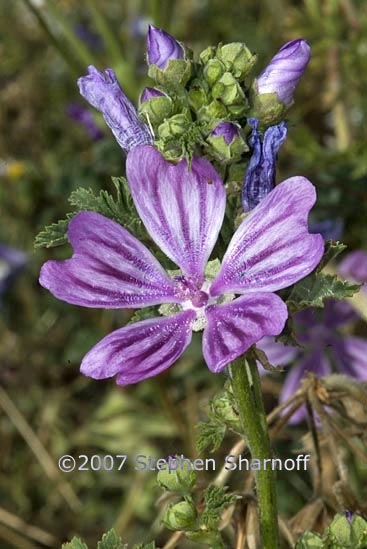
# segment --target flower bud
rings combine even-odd
[[[217,52],[217,56],[223,63],[227,71],[231,72],[235,78],[242,80],[250,71],[256,62],[257,56],[252,54],[244,43],[231,43],[218,47]]]
[[[160,29],[150,24],[149,27],[147,37],[147,44],[148,64],[150,65],[155,64],[160,70],[166,70],[169,60],[184,59],[184,49],[171,35]]]
[[[184,495],[190,493],[197,479],[197,472],[190,466],[188,458],[184,460],[179,456],[176,456],[167,458],[167,469],[160,470],[157,476],[157,481],[158,485],[168,491],[178,493]]]
[[[210,146],[211,152],[217,160],[226,163],[230,163],[239,160],[243,152],[249,149],[248,148],[246,143],[240,133],[240,127],[235,123],[225,121],[218,124],[207,139],[207,141]]]
[[[78,84],[81,95],[94,107],[100,111],[122,149],[126,152],[139,145],[152,143],[152,136],[147,126],[139,119],[135,108],[122,91],[113,70],[106,68],[105,75],[93,66],[88,66],[88,75],[78,79]]]
[[[220,77],[222,77],[226,69],[223,63],[217,58],[209,59],[203,69],[203,74],[205,79],[208,83],[211,88],[214,84],[218,81]]]
[[[259,95],[276,93],[279,101],[288,107],[293,101],[293,95],[297,85],[305,70],[310,59],[310,47],[306,40],[300,39],[296,39],[285,44],[271,60],[267,67],[260,73],[256,80],[257,92]]]
[[[167,118],[171,116],[173,107],[171,98],[162,92],[154,88],[145,88],[141,94],[139,112],[146,121],[154,126],[158,126]]]
[[[259,121],[255,118],[251,118],[247,120],[253,129],[252,133],[249,139],[249,144],[253,148],[253,152],[247,167],[242,193],[242,204],[245,212],[253,209],[275,186],[275,175],[277,154],[280,147],[286,138],[287,132],[287,127],[284,121],[276,126],[272,126],[267,129],[262,140],[258,127]]]
[[[179,113],[167,119],[159,126],[158,131],[159,138],[168,141],[172,139],[177,138],[185,134],[189,129],[192,123],[191,119],[189,117],[188,113]]]
[[[226,106],[229,112],[237,117],[242,116],[247,111],[248,105],[246,97],[238,82],[231,73],[225,72],[221,78],[217,81],[212,90],[212,95],[214,99],[220,99],[222,103]]]
[[[241,426],[239,416],[234,407],[234,400],[232,395],[226,391],[214,397],[210,404],[211,409],[213,416],[226,425],[240,432],[241,432]]]
[[[194,504],[187,501],[183,501],[176,504],[169,506],[163,519],[164,525],[171,530],[185,530],[189,531],[195,529],[197,525],[197,513]]]
[[[162,92],[154,88],[150,87],[146,87],[142,92],[140,98],[140,104],[144,103],[146,101],[156,97],[161,97],[166,95]]]

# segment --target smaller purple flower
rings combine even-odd
[[[367,252],[363,250],[355,250],[347,255],[341,262],[338,267],[338,273],[343,277],[348,280],[359,284],[363,284],[361,291],[367,292]]]
[[[155,88],[151,87],[146,87],[141,94],[140,99],[140,104],[142,104],[148,100],[152,99],[152,98],[165,96],[165,94]]]
[[[306,40],[302,39],[296,39],[284,44],[267,66],[256,79],[258,94],[276,93],[280,102],[288,106],[292,103],[294,92],[305,70],[310,59],[310,47]]]
[[[296,338],[303,347],[298,348],[284,345],[270,337],[265,337],[256,345],[266,353],[271,364],[285,366],[296,360],[296,364],[290,368],[287,374],[279,400],[283,402],[292,396],[299,387],[301,380],[307,371],[312,372],[319,376],[325,376],[330,374],[333,368],[340,372],[363,381],[367,380],[367,339],[359,337],[344,335],[343,328],[359,318],[347,301],[338,301],[330,299],[326,303],[324,310],[309,308],[298,313],[293,317],[294,321]],[[290,418],[290,423],[296,423],[303,420],[306,416],[306,409],[304,405]]]
[[[246,170],[242,194],[242,205],[245,212],[252,210],[275,186],[275,175],[277,154],[281,145],[284,143],[287,133],[287,127],[284,121],[278,125],[269,127],[266,131],[261,141],[261,134],[258,130],[258,126],[259,122],[257,118],[249,118],[248,122],[253,129],[252,133],[249,139],[249,145],[253,148],[253,152]]]
[[[335,219],[325,219],[312,224],[310,227],[310,233],[321,233],[325,240],[329,240],[338,241],[342,236],[344,229],[344,221],[340,218]]]
[[[135,108],[123,92],[112,69],[106,69],[104,74],[96,69],[94,66],[88,66],[88,75],[78,79],[78,85],[82,96],[94,107],[100,111],[122,149],[127,152],[139,145],[148,144],[152,143],[152,136],[147,126],[139,119]]]
[[[147,45],[148,63],[149,65],[154,64],[161,70],[165,70],[170,60],[184,59],[184,49],[171,35],[160,29],[150,24],[147,35]]]
[[[27,259],[26,255],[20,251],[2,244],[0,244],[0,295],[4,292],[13,279],[24,267],[26,265]]]
[[[89,110],[78,104],[71,104],[67,107],[66,111],[69,117],[84,127],[92,140],[97,141],[101,139],[104,135],[101,129],[95,123],[92,115]]]
[[[227,145],[230,145],[233,141],[239,134],[239,128],[235,123],[225,121],[218,124],[214,129],[211,134],[211,136],[223,136],[224,139]]]

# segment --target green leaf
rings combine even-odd
[[[319,272],[332,260],[336,258],[340,253],[344,251],[347,247],[344,243],[337,241],[328,240],[325,244],[325,249],[324,254],[316,270]]]
[[[287,320],[282,332],[277,336],[275,337],[275,341],[278,342],[278,341],[284,344],[285,345],[297,347],[302,347],[297,340],[295,336],[294,325],[293,320],[290,316]]]
[[[286,302],[290,312],[294,313],[308,307],[324,307],[324,299],[336,299],[340,300],[349,297],[360,290],[360,285],[340,280],[336,275],[326,274],[318,272],[314,272],[294,285]]]
[[[66,543],[62,544],[62,549],[88,549],[88,546],[79,538],[75,536],[74,536],[71,541]]]
[[[211,485],[207,487],[204,493],[204,497],[205,509],[200,518],[200,522],[201,526],[204,526],[210,530],[215,528],[221,517],[222,512],[239,497],[234,494],[226,493],[228,488],[229,487],[218,487]]]
[[[60,246],[68,242],[67,234],[67,230],[70,219],[73,217],[73,214],[68,214],[67,218],[51,225],[47,226],[36,236],[35,241],[35,247],[40,248],[44,247],[49,248],[53,247]]]
[[[111,530],[104,534],[102,538],[102,540],[97,543],[97,549],[126,549],[127,545],[122,543],[122,539],[117,534],[114,529],[111,529]]]
[[[152,306],[150,307],[146,307],[142,309],[137,310],[133,315],[127,324],[128,325],[144,320],[158,316],[159,316],[158,308],[156,306]]]
[[[215,420],[211,420],[208,422],[198,422],[197,428],[199,432],[197,443],[197,447],[200,453],[201,453],[207,449],[212,453],[216,451],[220,446],[223,440],[226,431],[226,427],[222,424]]]
[[[312,532],[306,532],[297,542],[295,548],[296,549],[326,549],[327,546],[320,537],[319,535]]]

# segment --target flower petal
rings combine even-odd
[[[272,366],[284,366],[288,364],[296,357],[300,350],[296,347],[285,345],[279,341],[275,341],[273,337],[265,336],[258,342],[256,346],[261,350],[265,352],[269,361]],[[262,375],[266,371],[261,367],[259,370]]]
[[[319,376],[325,376],[331,374],[331,368],[329,363],[325,356],[318,351],[316,351],[304,357],[297,365],[290,368],[287,374],[280,397],[280,402],[282,403],[291,397],[299,389],[301,381],[307,371],[312,372]],[[306,418],[306,406],[302,405],[293,415],[289,420],[289,424],[294,424],[299,422]]]
[[[194,157],[189,171],[186,160],[182,160],[176,165],[171,164],[152,146],[140,146],[131,151],[127,158],[127,174],[134,202],[141,218],[152,238],[170,259],[176,263],[186,275],[195,275],[202,279],[205,266],[217,239],[222,224],[225,208],[226,195],[224,186],[218,174],[206,159]]]
[[[347,337],[343,338],[332,338],[331,347],[336,364],[342,373],[346,374],[361,380],[367,380],[367,340],[359,337]]]
[[[195,317],[195,311],[187,310],[176,315],[167,317],[153,318],[130,325],[112,332],[91,349],[84,358],[81,365],[81,372],[86,375],[95,379],[102,379],[111,377],[117,374],[117,384],[122,385],[128,385],[156,375],[169,367],[179,358],[191,341],[192,335],[191,324]]]
[[[173,283],[159,263],[145,246],[120,225],[101,215],[93,212],[81,212],[70,221],[68,233],[68,237],[74,249],[73,258],[63,261],[48,261],[43,265],[40,276],[40,284],[58,298],[70,303],[87,307],[118,308],[136,308],[168,302],[180,302],[175,296]]]
[[[318,264],[323,254],[324,242],[321,235],[309,234],[307,221],[309,212],[316,199],[315,187],[304,177],[293,177],[276,186],[244,220],[233,236],[223,260],[222,267],[210,289],[211,295],[216,296],[228,291],[239,293],[258,290],[275,291],[289,286],[309,274]]]
[[[207,325],[203,334],[203,354],[209,369],[215,373],[219,372],[230,362],[245,352],[250,346],[258,341],[265,335],[278,335],[282,330],[288,315],[287,308],[284,302],[276,294],[268,293],[259,293],[242,296],[227,304],[210,306],[206,309]]]

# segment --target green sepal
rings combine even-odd
[[[239,132],[239,135],[235,137],[229,145],[226,142],[223,136],[210,136],[207,138],[208,150],[211,155],[217,160],[222,163],[227,164],[233,163],[239,161],[243,153],[249,150],[249,149],[247,144]]]
[[[208,60],[208,61],[203,68],[203,74],[204,78],[211,88],[213,87],[217,81],[221,78],[226,71],[225,65],[218,58],[214,58]]]
[[[207,105],[203,105],[197,113],[198,120],[201,122],[205,122],[213,126],[218,122],[228,117],[228,110],[220,99],[215,99]]]
[[[195,470],[190,468],[189,462],[184,461],[175,471],[173,467],[169,470],[169,459],[168,461],[167,470],[160,470],[157,476],[157,482],[160,487],[168,491],[178,493],[182,495],[186,495],[190,493],[196,482],[197,478],[197,474]],[[175,456],[176,462],[181,462],[181,456]]]
[[[152,98],[145,101],[139,106],[139,114],[147,124],[151,123],[153,126],[157,126],[163,122],[167,118],[171,116],[173,111],[173,103],[171,98],[165,95],[165,96],[152,97]]]
[[[177,138],[185,134],[189,129],[192,123],[191,117],[187,108],[185,112],[174,115],[163,122],[158,128],[158,138],[168,142],[172,139]]]
[[[192,73],[192,62],[188,59],[172,59],[168,61],[167,66],[164,70],[159,69],[157,65],[153,64],[149,65],[148,74],[157,84],[168,90],[176,90],[185,86],[191,77]]]
[[[201,63],[204,65],[211,59],[215,57],[217,48],[214,46],[210,46],[201,52],[199,58]]]
[[[197,512],[193,502],[189,500],[186,500],[169,506],[162,521],[163,524],[169,529],[174,531],[179,530],[189,531],[195,529],[197,525]]]
[[[70,542],[63,543],[61,547],[61,549],[88,549],[88,548],[87,544],[83,542],[79,537],[74,536],[71,540]]]
[[[123,544],[121,537],[117,535],[116,530],[112,529],[103,535],[101,540],[97,544],[97,549],[123,549],[127,548],[127,544]]]
[[[251,109],[250,113],[252,117],[258,118],[260,122],[260,129],[268,127],[279,123],[284,118],[284,114],[286,110],[286,105],[279,101],[277,93],[258,94],[257,89],[256,80],[250,92],[250,103]]]
[[[218,58],[222,61],[227,71],[231,72],[236,79],[243,80],[253,67],[257,60],[257,55],[253,55],[244,43],[236,42],[219,46],[216,53]]]
[[[238,82],[230,72],[225,72],[221,78],[217,82],[212,89],[212,95],[214,99],[220,99],[226,107],[237,107],[236,116],[243,115],[248,109],[248,103],[244,93]]]
[[[311,532],[306,532],[297,542],[295,548],[296,549],[326,549],[326,545],[324,543],[322,539],[318,534]]]

